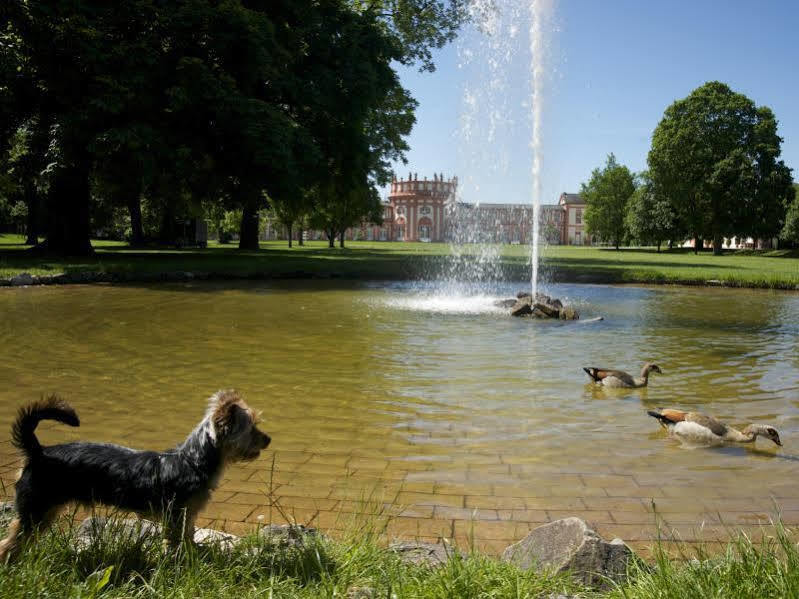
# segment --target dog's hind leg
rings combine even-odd
[[[6,538],[0,541],[0,564],[3,564],[12,559],[18,546],[21,534],[22,534],[22,526],[21,522],[17,517],[11,521]]]
[[[47,530],[55,519],[59,511],[59,507],[54,507],[39,515],[16,518],[10,523],[7,536],[0,543],[0,564],[10,562],[14,557],[18,549],[36,532],[43,532]]]

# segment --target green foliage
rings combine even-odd
[[[648,174],[644,172],[639,177],[639,184],[629,201],[625,218],[625,227],[630,238],[639,245],[657,245],[658,249],[663,241],[670,239],[674,241],[680,240],[676,224],[676,216],[668,199],[658,192]]]
[[[169,239],[171,222],[202,202],[242,211],[240,247],[257,248],[258,212],[266,207],[267,193],[284,214],[299,218],[314,208],[306,203],[310,190],[321,186],[335,191],[322,210],[341,200],[348,220],[370,216],[375,187],[389,181],[391,162],[403,159],[416,105],[393,71],[394,64],[421,63],[423,69],[433,70],[431,50],[450,41],[467,15],[462,1],[274,0],[264,3],[190,1],[177,3],[131,0],[103,4],[57,0],[31,3],[13,0],[7,10],[8,23],[0,32],[0,152],[2,189],[15,185],[7,159],[13,136],[25,123],[36,123],[37,148],[28,143],[29,173],[43,174],[38,194],[47,199],[48,249],[64,253],[88,253],[90,228],[119,209],[128,210],[132,237],[139,242],[148,235]],[[357,217],[351,214],[359,204],[363,209]]]
[[[351,4],[357,10],[375,15],[392,38],[397,46],[401,48],[401,54],[398,60],[405,65],[420,63],[420,71],[434,71],[435,67],[432,58],[432,49],[442,47],[456,37],[458,29],[469,20],[469,3],[463,0],[351,0]]]
[[[625,216],[627,204],[635,190],[635,180],[628,168],[617,163],[614,155],[610,153],[607,158],[606,164],[603,169],[593,169],[591,178],[588,183],[582,183],[580,194],[586,202],[585,220],[589,234],[594,234],[605,240],[609,241],[618,249],[624,237],[625,229]]]
[[[785,219],[785,224],[780,235],[783,240],[799,245],[799,184],[794,184],[794,190],[795,194],[787,212]]]
[[[648,160],[651,177],[657,188],[670,200],[679,221],[683,223],[687,234],[696,238],[713,238],[715,251],[719,254],[723,237],[741,236],[766,237],[776,236],[782,226],[791,182],[790,169],[779,159],[782,139],[777,135],[777,121],[768,107],[758,107],[746,96],[734,92],[725,84],[714,81],[697,88],[687,98],[676,101],[668,107],[654,132]]]

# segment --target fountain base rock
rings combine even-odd
[[[574,320],[579,320],[579,313],[573,307],[565,306],[559,299],[550,297],[544,294],[539,293],[533,298],[531,294],[526,292],[519,292],[516,299],[498,300],[494,305],[504,308],[509,308],[511,316],[547,319]]]

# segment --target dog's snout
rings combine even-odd
[[[261,433],[261,438],[262,448],[267,448],[271,441],[271,439],[267,434],[263,433]]]

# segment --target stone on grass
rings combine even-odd
[[[607,586],[608,580],[619,581],[624,579],[629,561],[633,556],[632,551],[619,538],[609,542],[605,541],[581,519],[573,517],[552,522],[538,527],[530,532],[524,539],[506,548],[502,555],[503,560],[514,564],[522,569],[553,570],[557,572],[569,571],[583,584],[602,588]]]
[[[34,278],[29,272],[24,272],[13,276],[10,280],[12,286],[23,286],[32,285],[36,282]]]
[[[454,549],[442,543],[435,543],[413,542],[399,541],[389,544],[389,550],[399,555],[403,562],[415,565],[424,565],[435,567],[445,564],[451,556]]]
[[[375,590],[373,588],[364,586],[354,586],[347,589],[346,594],[346,599],[374,599],[376,596]]]
[[[77,550],[85,550],[99,542],[130,543],[141,542],[160,535],[160,526],[148,520],[131,518],[127,519],[109,518],[101,516],[90,516],[83,520],[76,530],[74,539]]]
[[[108,518],[100,516],[93,516],[85,519],[78,527],[75,534],[75,541],[78,549],[86,549],[100,540],[112,540],[116,542],[140,542],[150,539],[154,539],[162,535],[162,530],[160,525],[145,519],[126,519]],[[230,550],[241,540],[235,535],[211,529],[196,528],[193,539],[197,545],[218,545],[221,549]]]
[[[16,513],[15,506],[13,502],[0,502],[0,526],[4,526],[8,524],[14,517]]]
[[[324,538],[316,529],[299,524],[286,524],[282,525],[274,524],[264,526],[258,531],[258,535],[262,538],[278,548],[283,549],[292,549],[304,545],[306,540],[312,540]]]

